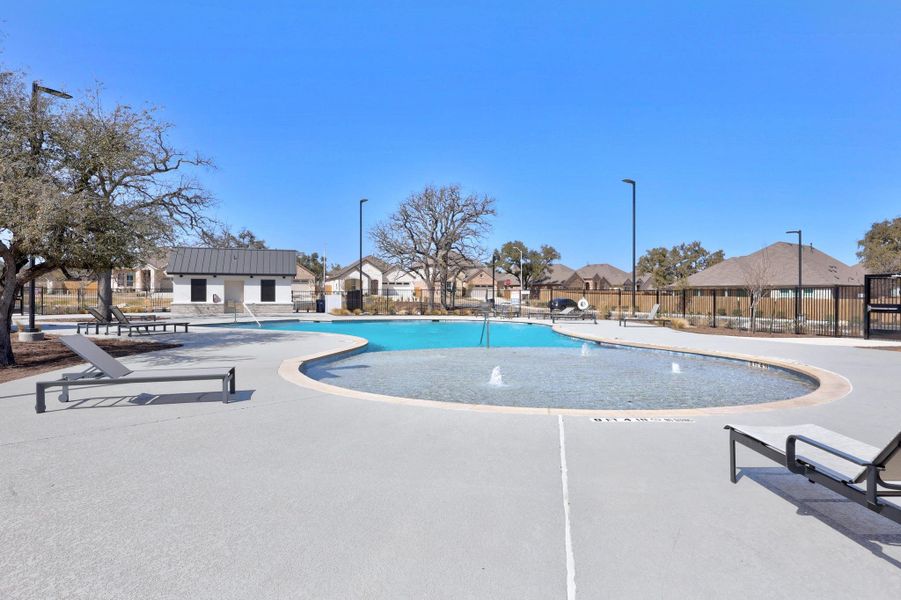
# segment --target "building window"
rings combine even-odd
[[[275,290],[275,280],[261,280],[261,295],[260,293],[261,302],[275,302],[276,295]]]
[[[191,279],[191,302],[206,302],[207,296],[207,279]]]
[[[134,287],[134,281],[135,277],[133,273],[127,273],[125,276],[125,287]]]

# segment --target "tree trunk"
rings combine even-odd
[[[112,305],[111,268],[97,272],[98,284],[98,311],[109,321],[111,314],[110,309]]]
[[[0,367],[15,366],[15,360],[11,344],[11,328],[13,311],[16,294],[16,289],[13,285],[11,288],[3,288],[3,292],[0,296]]]

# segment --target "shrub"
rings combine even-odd
[[[675,318],[670,320],[670,327],[677,330],[681,330],[686,329],[690,326],[689,322],[685,319],[681,318]]]
[[[736,317],[740,317],[742,316],[742,312],[740,308],[736,308],[732,310],[731,315],[731,316]]]
[[[726,309],[722,307],[718,307],[720,308],[717,308],[716,313],[717,316],[726,316]]]
[[[352,313],[354,316],[358,316],[362,315],[362,310],[358,308],[355,308]]]

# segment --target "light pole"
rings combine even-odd
[[[632,189],[632,273],[631,296],[631,313],[634,317],[636,306],[636,244],[636,182],[629,178],[621,180],[625,183],[631,185]]]
[[[363,257],[363,204],[369,200],[364,198],[359,200],[359,277],[360,309],[362,312],[363,304],[363,265],[362,261]]]
[[[801,301],[802,287],[802,233],[801,229],[786,231],[786,234],[798,234],[798,285],[795,300],[795,333],[800,334]]]
[[[521,248],[514,246],[514,247],[519,253],[519,268],[520,266],[519,275],[519,282],[520,292],[519,297],[518,308],[519,316],[522,316],[523,287],[523,252]]]
[[[70,99],[73,97],[67,93],[40,85],[39,81],[35,80],[32,84],[30,107],[35,136],[32,145],[32,153],[35,163],[35,170],[37,173],[37,162],[43,139],[43,131],[38,129],[37,125],[39,108],[38,103],[39,94],[43,93],[64,99]],[[27,332],[35,332],[35,309],[36,281],[32,275],[29,285],[30,302],[29,303],[29,314]],[[35,267],[35,260],[33,254],[29,256],[29,276]]]

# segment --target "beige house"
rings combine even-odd
[[[153,257],[142,262],[134,268],[128,268],[114,269],[112,273],[112,290],[117,291],[169,292],[173,292],[173,285],[172,278],[167,275],[165,271],[168,261],[167,257]]]
[[[296,264],[296,273],[292,282],[291,288],[293,295],[312,295],[316,290],[316,279],[315,274],[301,264]]]
[[[746,256],[732,257],[687,278],[688,287],[732,289],[743,289],[749,285],[749,279],[757,279],[772,290],[771,296],[790,295],[798,284],[798,265],[799,245],[785,242],[777,242]],[[863,284],[863,270],[856,266],[852,267],[829,255],[810,246],[802,246],[801,250],[802,286],[821,287]]]

